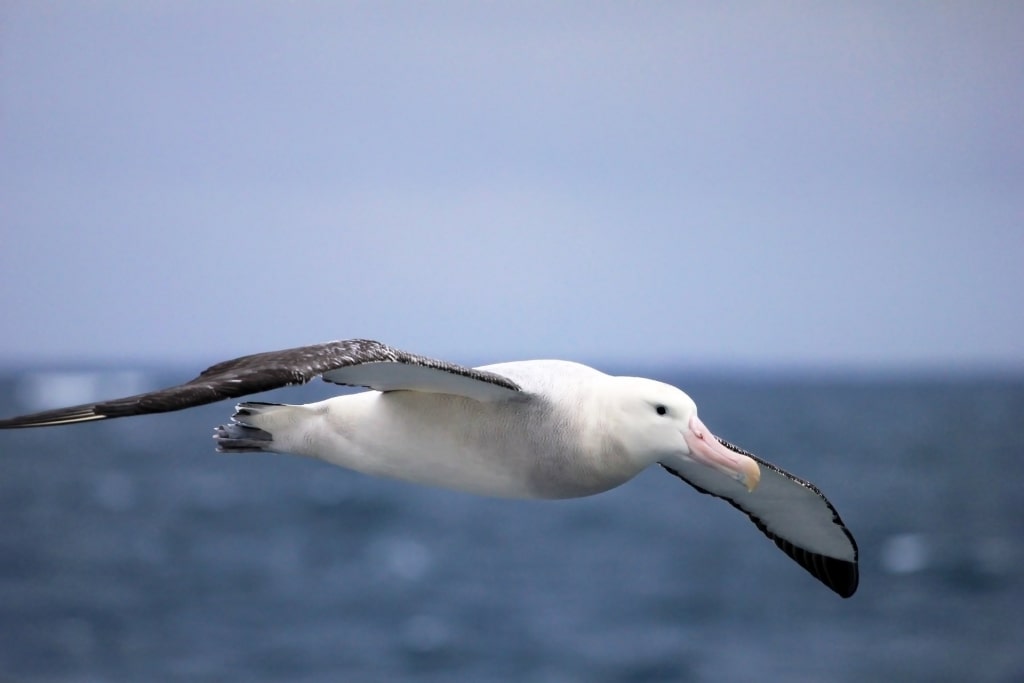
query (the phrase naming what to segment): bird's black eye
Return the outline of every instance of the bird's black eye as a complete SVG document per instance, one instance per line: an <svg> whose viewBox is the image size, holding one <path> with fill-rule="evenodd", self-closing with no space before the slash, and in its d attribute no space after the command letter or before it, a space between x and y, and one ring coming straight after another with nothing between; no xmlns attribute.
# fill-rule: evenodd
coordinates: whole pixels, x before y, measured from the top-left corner
<svg viewBox="0 0 1024 683"><path fill-rule="evenodd" d="M660 404L655 407L657 414L662 415L663 415L667 414L668 410L667 410L666 406Z"/></svg>

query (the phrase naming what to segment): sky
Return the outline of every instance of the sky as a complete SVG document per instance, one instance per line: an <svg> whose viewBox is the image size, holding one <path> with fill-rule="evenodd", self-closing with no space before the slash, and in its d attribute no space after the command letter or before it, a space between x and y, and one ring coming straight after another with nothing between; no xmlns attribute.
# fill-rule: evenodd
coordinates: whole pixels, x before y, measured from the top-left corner
<svg viewBox="0 0 1024 683"><path fill-rule="evenodd" d="M623 365L764 368L1024 368L1024 3L194 2L12 2L0 5L0 365L199 363L350 336L375 338L407 350L466 363L550 357Z"/></svg>

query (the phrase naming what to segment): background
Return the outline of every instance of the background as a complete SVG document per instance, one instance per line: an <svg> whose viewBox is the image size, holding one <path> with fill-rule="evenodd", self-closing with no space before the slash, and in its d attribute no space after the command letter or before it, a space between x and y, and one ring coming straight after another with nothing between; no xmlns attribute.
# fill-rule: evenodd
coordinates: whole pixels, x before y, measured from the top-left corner
<svg viewBox="0 0 1024 683"><path fill-rule="evenodd" d="M649 375L684 387L712 431L819 485L860 543L862 588L845 602L811 579L733 510L654 470L601 497L553 503L495 501L375 479L293 457L214 457L208 431L231 414L226 403L177 414L0 435L0 680L365 681L388 679L577 681L867 680L1012 682L1022 680L1024 409L1024 124L1024 9L1016 3L780 4L614 3L2 3L0 18L0 416L128 394L184 380L210 363L247 353L357 335L465 364L540 357L579 359L613 373ZM259 398L300 403L337 388L316 384Z"/></svg>
<svg viewBox="0 0 1024 683"><path fill-rule="evenodd" d="M540 356L725 365L1024 366L1024 316L1020 315L1024 252L1024 54L1018 45L1024 10L1014 3L709 5L694 3L392 3L11 3L0 9L1 204L0 361L213 361L247 352L359 336L469 362Z"/></svg>

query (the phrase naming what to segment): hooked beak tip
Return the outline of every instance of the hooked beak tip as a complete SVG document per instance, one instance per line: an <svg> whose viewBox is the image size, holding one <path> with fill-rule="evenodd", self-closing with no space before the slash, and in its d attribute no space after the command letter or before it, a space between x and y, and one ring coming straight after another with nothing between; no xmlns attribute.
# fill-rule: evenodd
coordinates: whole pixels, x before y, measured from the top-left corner
<svg viewBox="0 0 1024 683"><path fill-rule="evenodd" d="M761 475L760 469L757 463L752 459L748 458L741 470L740 481L746 488L748 492L753 492L759 484Z"/></svg>

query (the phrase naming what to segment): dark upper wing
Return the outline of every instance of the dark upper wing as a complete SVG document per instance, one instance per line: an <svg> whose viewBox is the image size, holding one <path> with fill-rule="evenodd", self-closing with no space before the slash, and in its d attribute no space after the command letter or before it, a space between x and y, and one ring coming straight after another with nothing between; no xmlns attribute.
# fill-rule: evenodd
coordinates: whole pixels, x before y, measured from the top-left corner
<svg viewBox="0 0 1024 683"><path fill-rule="evenodd" d="M719 439L727 448L753 458L761 468L761 479L757 488L749 493L742 484L726 478L704 466L681 460L661 463L664 468L701 492L721 498L747 515L756 526L784 552L820 581L844 598L852 596L858 587L859 578L857 546L852 534L843 523L837 511L817 487L730 443Z"/></svg>
<svg viewBox="0 0 1024 683"><path fill-rule="evenodd" d="M303 384L320 375L330 382L383 390L410 389L488 398L515 394L520 391L517 384L500 375L408 353L375 341L353 339L249 355L215 364L190 381L173 387L113 400L52 410L0 420L0 428L40 427L178 410L291 385Z"/></svg>

